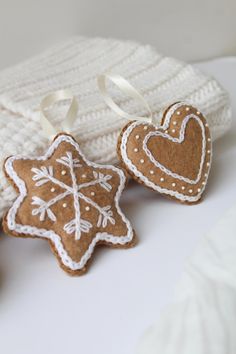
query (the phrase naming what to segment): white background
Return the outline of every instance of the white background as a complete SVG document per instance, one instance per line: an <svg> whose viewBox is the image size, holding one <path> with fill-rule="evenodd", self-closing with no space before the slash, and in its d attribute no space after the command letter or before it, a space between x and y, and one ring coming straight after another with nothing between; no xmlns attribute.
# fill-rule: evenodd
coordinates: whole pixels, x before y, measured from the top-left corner
<svg viewBox="0 0 236 354"><path fill-rule="evenodd" d="M67 36L79 34L94 36L116 37L122 39L131 39L154 45L158 51L164 54L187 60L199 60L211 58L217 56L236 54L236 23L235 19L236 9L236 0L230 0L39 0L0 0L0 40L1 46L0 69L18 62L36 53Z"/></svg>

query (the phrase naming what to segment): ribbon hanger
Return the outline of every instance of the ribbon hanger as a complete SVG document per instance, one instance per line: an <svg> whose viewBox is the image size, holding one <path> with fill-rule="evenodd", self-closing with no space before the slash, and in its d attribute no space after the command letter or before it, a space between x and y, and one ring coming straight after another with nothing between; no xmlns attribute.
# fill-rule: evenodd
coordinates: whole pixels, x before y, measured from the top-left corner
<svg viewBox="0 0 236 354"><path fill-rule="evenodd" d="M115 113L124 118L128 120L140 120L147 121L151 123L153 119L152 112L147 102L144 98L126 79L119 75L111 74L102 74L97 77L97 81L98 87L102 95L107 106L111 108ZM128 113L124 111L117 105L109 94L108 95L106 84L106 80L109 80L115 84L124 94L141 102L147 110L149 114L147 117L133 115Z"/></svg>
<svg viewBox="0 0 236 354"><path fill-rule="evenodd" d="M70 133L78 112L78 103L74 95L68 90L60 90L52 93L43 98L40 105L40 122L43 130L45 134L49 139L56 136L60 131ZM64 100L68 100L69 98L71 101L69 108L63 121L61 124L61 129L58 130L50 121L45 112L48 108L56 103Z"/></svg>

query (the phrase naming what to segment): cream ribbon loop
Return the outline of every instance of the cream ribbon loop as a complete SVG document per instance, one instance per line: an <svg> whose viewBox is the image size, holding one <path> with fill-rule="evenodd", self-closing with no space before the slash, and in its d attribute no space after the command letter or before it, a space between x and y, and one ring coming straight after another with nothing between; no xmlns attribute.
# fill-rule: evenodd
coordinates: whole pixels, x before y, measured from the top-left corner
<svg viewBox="0 0 236 354"><path fill-rule="evenodd" d="M74 95L68 90L60 90L52 93L43 98L40 105L40 122L45 135L49 138L55 137L61 130L64 132L70 133L72 127L77 115L78 109L78 104L76 99ZM53 105L57 102L65 100L69 100L67 99L71 100L70 106L63 121L61 125L61 129L59 130L51 123L45 112L49 107Z"/></svg>
<svg viewBox="0 0 236 354"><path fill-rule="evenodd" d="M105 74L97 76L97 81L98 87L103 97L105 102L115 113L124 118L128 120L141 120L145 121L152 122L153 119L152 112L147 102L144 98L126 79L119 75L111 74ZM130 114L124 111L118 106L107 92L106 81L107 79L114 83L120 90L128 96L135 99L140 101L144 106L147 110L149 114L147 117L142 116L138 116Z"/></svg>

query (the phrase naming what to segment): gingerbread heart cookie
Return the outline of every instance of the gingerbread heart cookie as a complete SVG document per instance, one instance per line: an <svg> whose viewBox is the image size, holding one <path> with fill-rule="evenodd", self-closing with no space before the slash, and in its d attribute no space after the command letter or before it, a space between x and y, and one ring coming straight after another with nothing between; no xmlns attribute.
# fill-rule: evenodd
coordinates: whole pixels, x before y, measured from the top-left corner
<svg viewBox="0 0 236 354"><path fill-rule="evenodd" d="M135 237L130 223L121 210L119 204L119 200L124 187L126 179L123 170L109 165L99 165L87 160L80 150L78 143L70 135L60 134L55 139L45 154L37 158L28 158L17 156L9 157L5 163L5 173L19 194L17 198L5 217L3 223L4 231L12 236L21 237L33 237L48 240L63 269L72 275L81 274L86 271L87 264L91 257L96 245L103 244L115 247L127 248L134 244Z"/></svg>
<svg viewBox="0 0 236 354"><path fill-rule="evenodd" d="M183 202L190 203L197 202L201 197L206 185L211 165L212 147L210 132L207 122L203 115L195 108L187 104L179 102L169 107L165 112L160 127L145 122L135 121L128 124L123 130L118 141L118 154L122 163L126 169L137 181L154 190Z"/></svg>

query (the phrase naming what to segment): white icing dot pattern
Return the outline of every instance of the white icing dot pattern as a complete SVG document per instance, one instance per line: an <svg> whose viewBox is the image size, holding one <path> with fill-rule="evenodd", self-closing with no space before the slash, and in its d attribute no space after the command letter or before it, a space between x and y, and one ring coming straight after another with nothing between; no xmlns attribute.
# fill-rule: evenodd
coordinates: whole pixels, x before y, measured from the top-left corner
<svg viewBox="0 0 236 354"><path fill-rule="evenodd" d="M174 137L167 135L167 133L171 118L175 114L179 115L182 113L177 109L182 107L185 103L177 103L170 108L167 112L165 118L164 124L160 127L157 131L155 126L152 127L156 129L151 131L145 136L143 143L143 149L146 154L151 162L159 169L173 178L183 181L189 184L196 185L200 180L202 175L202 171L204 167L205 160L206 154L206 146L205 125L202 121L200 117L193 113L189 113L189 115L185 116L181 124L179 133L179 137ZM186 177L177 174L169 170L164 166L159 163L152 155L147 146L148 139L153 136L162 136L171 140L174 142L180 143L184 140L185 128L189 119L195 119L198 123L201 129L202 133L202 153L200 166L198 174L196 179L192 180ZM136 121L128 126L128 128L123 132L121 145L120 146L120 150L123 162L125 163L129 170L130 170L149 187L162 193L167 194L173 196L178 199L183 201L194 202L198 200L205 189L203 187L198 194L191 196L187 194L180 193L177 187L177 190L173 190L166 188L162 187L148 179L134 164L127 155L127 144L128 138L135 127L136 127L141 125L145 123ZM164 177L160 177L160 182L164 182ZM185 190L184 186L180 189L183 191ZM208 165L210 166L211 159ZM206 177L208 179L208 172ZM164 133L160 130L163 129Z"/></svg>

